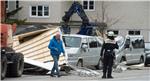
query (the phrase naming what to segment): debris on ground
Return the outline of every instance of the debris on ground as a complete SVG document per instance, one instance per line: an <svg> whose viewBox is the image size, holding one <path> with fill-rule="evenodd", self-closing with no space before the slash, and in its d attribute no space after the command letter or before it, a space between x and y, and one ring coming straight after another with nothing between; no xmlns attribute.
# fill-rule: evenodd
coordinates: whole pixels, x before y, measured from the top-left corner
<svg viewBox="0 0 150 81"><path fill-rule="evenodd" d="M82 77L95 77L100 76L100 73L94 70L86 68L87 67L77 67L70 65L69 66L75 71L74 74L79 76Z"/></svg>
<svg viewBox="0 0 150 81"><path fill-rule="evenodd" d="M113 72L119 73L123 72L127 70L126 62L123 62L119 64L114 68Z"/></svg>
<svg viewBox="0 0 150 81"><path fill-rule="evenodd" d="M132 65L127 68L129 70L142 70L144 65L144 63L141 64L133 65Z"/></svg>
<svg viewBox="0 0 150 81"><path fill-rule="evenodd" d="M145 65L143 64L130 65L126 65L126 62L123 62L119 64L114 68L113 72L120 73L127 70L142 70L142 67Z"/></svg>

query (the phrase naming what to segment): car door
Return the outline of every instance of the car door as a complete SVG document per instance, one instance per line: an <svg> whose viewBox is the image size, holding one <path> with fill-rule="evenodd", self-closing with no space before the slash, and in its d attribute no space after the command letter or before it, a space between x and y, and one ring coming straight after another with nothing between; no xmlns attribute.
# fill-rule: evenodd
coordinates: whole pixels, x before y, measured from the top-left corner
<svg viewBox="0 0 150 81"><path fill-rule="evenodd" d="M130 38L128 39L126 39L125 48L124 53L126 58L127 64L131 64L132 62L132 54L133 54L131 42Z"/></svg>
<svg viewBox="0 0 150 81"><path fill-rule="evenodd" d="M89 48L88 49L89 60L91 61L89 62L90 64L89 65L97 65L98 61L100 57L100 48L101 46L100 46L100 43L98 43L98 41L97 40L96 37L90 37L90 38L88 38L89 44L88 45L89 45ZM99 45L98 45L99 44Z"/></svg>
<svg viewBox="0 0 150 81"><path fill-rule="evenodd" d="M144 40L141 38L137 38L133 37L135 38L131 39L131 43L133 48L132 51L132 59L133 63L139 63L141 57L144 53Z"/></svg>
<svg viewBox="0 0 150 81"><path fill-rule="evenodd" d="M91 65L91 61L89 60L90 58L90 56L88 52L89 52L88 41L88 39L86 38L82 38L81 47L80 49L81 57L83 60L83 65L85 66L89 66L90 63ZM86 46L88 47L83 47Z"/></svg>

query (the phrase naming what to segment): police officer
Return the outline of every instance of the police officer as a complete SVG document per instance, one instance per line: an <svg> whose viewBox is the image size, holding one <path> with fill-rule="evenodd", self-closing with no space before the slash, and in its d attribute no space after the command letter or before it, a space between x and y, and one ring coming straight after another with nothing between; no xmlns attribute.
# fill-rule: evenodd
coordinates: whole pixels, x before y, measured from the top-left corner
<svg viewBox="0 0 150 81"><path fill-rule="evenodd" d="M115 58L115 56L114 49L118 49L118 46L115 40L114 39L114 32L110 31L107 33L107 38L104 42L101 52L100 57L101 55L101 59L103 63L103 74L102 78L113 78L111 74L112 74L112 70L113 62Z"/></svg>

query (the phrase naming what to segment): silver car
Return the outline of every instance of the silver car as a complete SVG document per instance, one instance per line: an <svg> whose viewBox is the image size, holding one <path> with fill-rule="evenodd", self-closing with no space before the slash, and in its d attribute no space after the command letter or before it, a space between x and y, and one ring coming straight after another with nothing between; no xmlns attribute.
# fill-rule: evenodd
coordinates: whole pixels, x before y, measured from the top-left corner
<svg viewBox="0 0 150 81"><path fill-rule="evenodd" d="M87 36L83 35L63 35L63 38L62 36L65 46L65 50L68 55L68 63L72 64L70 65L80 66L78 67L89 66L99 66L100 62L99 64L100 55L101 47L102 49L103 39L100 37Z"/></svg>
<svg viewBox="0 0 150 81"><path fill-rule="evenodd" d="M143 63L145 59L144 43L144 37L140 35L129 36L128 34L128 36L120 38L121 39L117 38L119 39L118 41L116 37L116 41L117 41L119 46L119 50L116 50L116 57L117 61L115 62L119 63L123 61L126 61L128 65L129 64Z"/></svg>

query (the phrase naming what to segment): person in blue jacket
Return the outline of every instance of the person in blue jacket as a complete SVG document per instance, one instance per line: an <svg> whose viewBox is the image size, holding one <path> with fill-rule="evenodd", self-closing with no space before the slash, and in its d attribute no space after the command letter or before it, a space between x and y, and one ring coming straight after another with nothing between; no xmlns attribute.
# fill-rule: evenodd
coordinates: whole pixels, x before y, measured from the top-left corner
<svg viewBox="0 0 150 81"><path fill-rule="evenodd" d="M50 48L51 55L54 61L54 64L52 69L51 72L50 76L54 77L56 75L58 77L60 77L60 75L58 67L58 62L60 54L61 54L62 52L65 57L65 52L63 47L63 43L61 39L60 38L60 34L56 34L50 41L49 45L48 46L49 50ZM55 72L56 70L56 74Z"/></svg>

